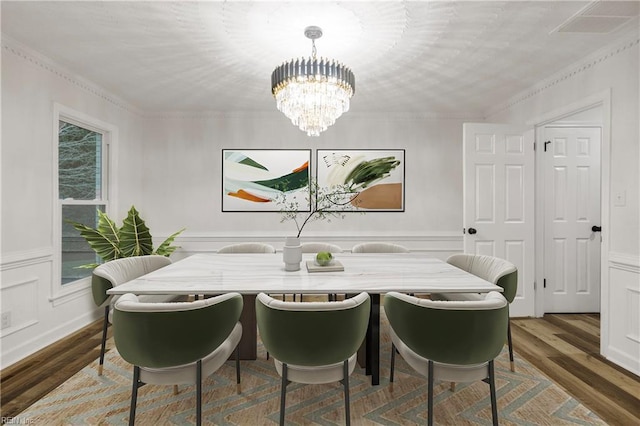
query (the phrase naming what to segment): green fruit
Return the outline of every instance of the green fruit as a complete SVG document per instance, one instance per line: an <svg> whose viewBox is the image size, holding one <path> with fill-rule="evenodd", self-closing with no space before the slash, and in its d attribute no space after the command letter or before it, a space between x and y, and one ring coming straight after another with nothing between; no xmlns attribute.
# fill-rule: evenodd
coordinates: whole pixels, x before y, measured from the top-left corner
<svg viewBox="0 0 640 426"><path fill-rule="evenodd" d="M325 266L329 264L331 262L332 258L332 254L329 252L324 251L326 252L318 252L316 256L316 262L321 266Z"/></svg>

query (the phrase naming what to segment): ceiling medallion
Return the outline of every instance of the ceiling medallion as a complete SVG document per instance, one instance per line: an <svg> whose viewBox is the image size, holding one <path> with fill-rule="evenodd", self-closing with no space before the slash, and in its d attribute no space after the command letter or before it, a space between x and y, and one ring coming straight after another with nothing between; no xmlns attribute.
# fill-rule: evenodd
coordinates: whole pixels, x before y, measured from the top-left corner
<svg viewBox="0 0 640 426"><path fill-rule="evenodd" d="M309 59L302 58L289 61L275 68L271 77L272 93L276 101L277 108L289 118L293 124L310 136L318 136L330 126L334 124L336 119L349 110L350 100L355 91L355 77L351 70L342 64L332 60L316 57L316 51L315 40L322 36L322 28L315 26L308 26L303 33L312 41L312 55Z"/></svg>

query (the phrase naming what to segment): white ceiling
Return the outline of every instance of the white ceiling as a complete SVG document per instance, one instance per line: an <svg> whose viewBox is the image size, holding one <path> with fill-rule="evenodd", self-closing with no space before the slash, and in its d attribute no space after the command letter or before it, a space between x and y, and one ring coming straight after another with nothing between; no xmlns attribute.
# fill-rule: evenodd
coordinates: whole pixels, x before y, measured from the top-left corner
<svg viewBox="0 0 640 426"><path fill-rule="evenodd" d="M276 107L270 91L270 75L275 66L288 59L311 55L311 42L303 36L304 27L315 24L323 28L324 36L316 42L318 55L335 59L350 67L356 76L356 90L350 111L437 114L481 113L608 44L631 31L638 31L638 1L464 1L390 1L296 2L230 1L31 2L1 1L2 33L55 61L70 72L81 76L146 112L173 111L216 111L271 110Z"/></svg>

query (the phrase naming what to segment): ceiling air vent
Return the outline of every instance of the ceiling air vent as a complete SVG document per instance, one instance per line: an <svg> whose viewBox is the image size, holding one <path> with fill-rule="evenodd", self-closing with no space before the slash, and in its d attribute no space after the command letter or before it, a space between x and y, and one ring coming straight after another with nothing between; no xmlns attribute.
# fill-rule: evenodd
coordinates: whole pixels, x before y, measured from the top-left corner
<svg viewBox="0 0 640 426"><path fill-rule="evenodd" d="M639 15L640 9L640 2L636 1L610 1L600 0L589 4L573 16L556 28L551 32L570 33L607 33L612 32Z"/></svg>

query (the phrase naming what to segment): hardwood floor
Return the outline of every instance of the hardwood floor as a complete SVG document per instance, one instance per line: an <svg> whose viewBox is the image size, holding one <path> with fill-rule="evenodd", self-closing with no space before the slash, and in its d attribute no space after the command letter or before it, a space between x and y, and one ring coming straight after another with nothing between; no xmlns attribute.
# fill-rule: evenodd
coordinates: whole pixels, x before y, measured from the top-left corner
<svg viewBox="0 0 640 426"><path fill-rule="evenodd" d="M514 344L514 350L608 423L612 425L640 425L640 378L603 358L599 353L600 337L600 319L598 314L549 314L540 319L512 319L512 332Z"/></svg>
<svg viewBox="0 0 640 426"><path fill-rule="evenodd" d="M640 425L640 378L609 362L599 355L599 315L552 314L538 319L527 318L511 320L515 352L534 365L561 387L611 425ZM1 413L3 424L9 418L15 416L87 365L98 358L101 332L101 321L97 321L72 335L1 371ZM108 348L114 343L109 339Z"/></svg>

